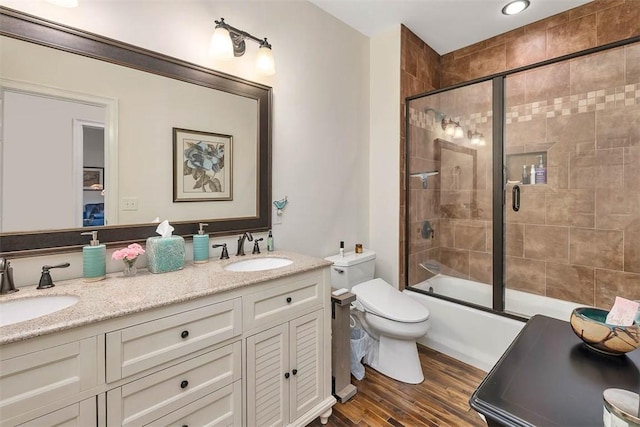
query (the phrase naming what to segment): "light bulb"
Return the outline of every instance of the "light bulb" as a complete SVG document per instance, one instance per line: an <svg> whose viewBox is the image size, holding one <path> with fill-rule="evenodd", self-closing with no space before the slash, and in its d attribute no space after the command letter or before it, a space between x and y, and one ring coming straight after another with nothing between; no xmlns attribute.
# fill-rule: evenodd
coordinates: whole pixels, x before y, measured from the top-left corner
<svg viewBox="0 0 640 427"><path fill-rule="evenodd" d="M230 60L234 58L233 47L232 41L228 30L218 25L215 29L211 39L210 51L214 57L219 60Z"/></svg>
<svg viewBox="0 0 640 427"><path fill-rule="evenodd" d="M259 74L267 76L275 74L275 65L273 56L271 48L270 48L262 44L258 50L256 61L256 67Z"/></svg>
<svg viewBox="0 0 640 427"><path fill-rule="evenodd" d="M465 135L464 134L462 127L458 124L457 124L454 129L453 136L455 138L461 138Z"/></svg>
<svg viewBox="0 0 640 427"><path fill-rule="evenodd" d="M444 132L446 136L453 136L455 131L455 128L453 123L449 118L449 120L444 126Z"/></svg>

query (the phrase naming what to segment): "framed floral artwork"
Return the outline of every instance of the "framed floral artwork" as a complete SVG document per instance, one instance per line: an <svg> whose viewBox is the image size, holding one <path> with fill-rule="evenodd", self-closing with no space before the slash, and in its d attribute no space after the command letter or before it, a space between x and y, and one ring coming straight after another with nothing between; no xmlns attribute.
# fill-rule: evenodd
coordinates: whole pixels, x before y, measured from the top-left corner
<svg viewBox="0 0 640 427"><path fill-rule="evenodd" d="M232 161L233 137L229 135L200 131L177 128L173 128L173 179L174 185L173 198L174 202L208 201L224 201L233 200L233 186Z"/></svg>

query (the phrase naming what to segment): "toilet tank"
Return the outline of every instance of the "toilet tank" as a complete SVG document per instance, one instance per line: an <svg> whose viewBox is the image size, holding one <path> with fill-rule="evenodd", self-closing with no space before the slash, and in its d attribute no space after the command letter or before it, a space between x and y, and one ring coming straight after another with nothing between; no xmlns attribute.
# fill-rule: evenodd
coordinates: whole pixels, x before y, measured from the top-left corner
<svg viewBox="0 0 640 427"><path fill-rule="evenodd" d="M374 278L375 262L375 252L364 249L362 253L348 252L343 255L336 255L325 258L325 260L332 262L331 271L331 286L338 289L343 288L350 290L352 286L370 280Z"/></svg>

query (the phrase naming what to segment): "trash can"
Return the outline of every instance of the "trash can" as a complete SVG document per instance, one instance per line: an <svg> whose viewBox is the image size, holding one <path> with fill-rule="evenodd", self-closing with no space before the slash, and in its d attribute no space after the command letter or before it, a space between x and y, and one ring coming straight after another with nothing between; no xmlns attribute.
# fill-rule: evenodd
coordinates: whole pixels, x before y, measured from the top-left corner
<svg viewBox="0 0 640 427"><path fill-rule="evenodd" d="M370 336L359 326L352 327L350 332L351 336L350 340L351 352L351 373L356 379L361 380L365 377L365 369L361 359L366 355L370 341Z"/></svg>
<svg viewBox="0 0 640 427"><path fill-rule="evenodd" d="M350 305L356 298L355 294L347 292L337 296L332 294L331 298L332 304L332 394L336 397L339 402L344 403L357 393L357 388L351 383L350 360Z"/></svg>

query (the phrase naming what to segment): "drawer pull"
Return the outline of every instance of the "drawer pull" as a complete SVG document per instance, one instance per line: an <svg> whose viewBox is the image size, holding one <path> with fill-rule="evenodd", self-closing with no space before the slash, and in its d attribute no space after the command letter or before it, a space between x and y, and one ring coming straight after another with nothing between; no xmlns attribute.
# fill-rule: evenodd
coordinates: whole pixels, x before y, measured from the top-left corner
<svg viewBox="0 0 640 427"><path fill-rule="evenodd" d="M293 369L292 372L293 375L296 375L298 371L296 370L298 369Z"/></svg>
<svg viewBox="0 0 640 427"><path fill-rule="evenodd" d="M284 376L287 380L290 376L289 372L286 372L284 375Z"/></svg>
<svg viewBox="0 0 640 427"><path fill-rule="evenodd" d="M180 383L180 387L183 389L187 388L189 384L190 383L186 380L184 380Z"/></svg>
<svg viewBox="0 0 640 427"><path fill-rule="evenodd" d="M181 338L186 339L189 335L189 334L188 330L185 330L181 332Z"/></svg>
<svg viewBox="0 0 640 427"><path fill-rule="evenodd" d="M292 298L291 297L287 297L286 300L287 303L291 303L292 302Z"/></svg>

